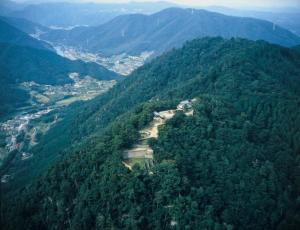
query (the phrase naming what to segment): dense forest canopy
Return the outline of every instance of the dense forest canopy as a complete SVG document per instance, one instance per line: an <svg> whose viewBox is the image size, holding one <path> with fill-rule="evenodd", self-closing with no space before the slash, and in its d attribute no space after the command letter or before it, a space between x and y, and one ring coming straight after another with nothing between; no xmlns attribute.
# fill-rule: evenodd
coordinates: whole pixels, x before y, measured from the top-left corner
<svg viewBox="0 0 300 230"><path fill-rule="evenodd" d="M285 48L260 41L256 42L240 39L204 38L186 43L183 48L169 52L138 69L107 93L87 103L77 103L63 111L64 119L42 137L36 149L35 172L29 167L24 169L19 177L32 182L16 192L12 192L10 186L21 187L17 184L2 187L1 225L6 229L297 229L300 223L299 209L300 185L300 110L300 54L292 49ZM148 142L154 151L154 166L148 171L136 165L131 172L122 163L122 153L139 139L138 131L152 120L153 112L174 108L180 100L197 98L197 103L193 104L194 116L186 116L180 111L159 130L159 138ZM37 179L27 178L47 167L36 162L46 162L48 156L62 157Z"/></svg>

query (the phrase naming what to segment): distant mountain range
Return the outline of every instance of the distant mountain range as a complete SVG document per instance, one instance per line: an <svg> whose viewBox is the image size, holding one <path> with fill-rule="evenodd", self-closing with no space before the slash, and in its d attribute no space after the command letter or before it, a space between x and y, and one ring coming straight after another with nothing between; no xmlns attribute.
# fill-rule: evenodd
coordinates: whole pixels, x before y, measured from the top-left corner
<svg viewBox="0 0 300 230"><path fill-rule="evenodd" d="M0 14L7 16L24 18L45 26L68 27L78 25L99 25L108 21L119 15L134 13L150 14L175 5L175 4L164 2L147 2L141 3L135 2L120 4L98 3L87 3L55 2L51 3L47 2L36 4L17 4L6 0L4 3L0 4Z"/></svg>
<svg viewBox="0 0 300 230"><path fill-rule="evenodd" d="M90 52L99 53L106 55L110 55L122 53L134 54L138 54L144 51L154 51L158 54L176 47L180 47L185 41L197 38L209 36L220 36L226 38L237 37L246 38L252 40L265 40L271 43L279 44L285 46L292 46L300 43L300 38L287 30L266 21L255 19L228 16L203 10L174 8L170 8L151 15L134 14L119 16L105 24L95 27L80 27L70 30L56 30L46 34L42 34L41 38L52 42L69 46L73 46Z"/></svg>
<svg viewBox="0 0 300 230"><path fill-rule="evenodd" d="M211 7L205 8L208 10L225 14L227 15L245 17L249 17L267 20L287 29L296 34L300 37L300 4L298 9L281 9L280 11L270 10L259 11L249 10L243 10L214 6L216 7Z"/></svg>
<svg viewBox="0 0 300 230"><path fill-rule="evenodd" d="M180 6L169 2L146 2L140 3L136 2L132 2L121 4L97 3L76 3L60 1L31 1L28 3L18 3L7 0L2 0L0 3L0 15L14 17L18 17L27 19L45 26L68 27L72 27L78 25L83 25L96 26L107 22L115 17L120 15L136 13L149 14L157 12L166 8ZM232 16L251 17L270 21L284 28L288 29L299 36L300 34L300 9L271 9L249 10L237 9L219 6L211 6L203 8L208 10L221 13Z"/></svg>

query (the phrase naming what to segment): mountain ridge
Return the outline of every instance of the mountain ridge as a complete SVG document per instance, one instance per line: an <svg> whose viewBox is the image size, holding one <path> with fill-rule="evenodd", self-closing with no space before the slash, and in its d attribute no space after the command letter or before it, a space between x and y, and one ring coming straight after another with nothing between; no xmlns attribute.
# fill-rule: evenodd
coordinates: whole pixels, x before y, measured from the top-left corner
<svg viewBox="0 0 300 230"><path fill-rule="evenodd" d="M19 10L15 10L11 12L5 16L18 17L25 18L31 21L36 22L45 26L51 26L66 27L78 25L99 25L108 21L119 15L126 13L135 13L139 12L148 13L152 13L170 6L173 6L174 4L162 1L153 3L149 2L113 3L81 3L67 2L30 4Z"/></svg>
<svg viewBox="0 0 300 230"><path fill-rule="evenodd" d="M22 31L29 35L35 34L38 30L41 32L48 32L49 30L49 28L36 23L35 23L23 18L17 18L0 16L0 20L5 21L5 22L21 31Z"/></svg>
<svg viewBox="0 0 300 230"><path fill-rule="evenodd" d="M54 49L47 43L42 41L40 41L35 39L31 37L26 33L22 31L17 29L17 28L6 22L0 18L0 42L5 43L16 45L26 46L39 49L52 50Z"/></svg>
<svg viewBox="0 0 300 230"><path fill-rule="evenodd" d="M185 41L199 37L212 36L221 36L225 38L238 37L246 38L252 40L262 40L287 46L292 46L300 43L300 38L288 31L269 22L257 19L228 16L204 10L169 8L151 15L143 15L139 14L133 15L125 15L119 16L109 22L97 27L85 28L79 28L69 31L55 31L42 35L43 39L48 40L54 43L60 43L64 45L78 47L76 48L107 55L120 54L120 53L139 54L144 51L154 51L158 54L176 47L180 47ZM230 25L230 30L226 29Z"/></svg>

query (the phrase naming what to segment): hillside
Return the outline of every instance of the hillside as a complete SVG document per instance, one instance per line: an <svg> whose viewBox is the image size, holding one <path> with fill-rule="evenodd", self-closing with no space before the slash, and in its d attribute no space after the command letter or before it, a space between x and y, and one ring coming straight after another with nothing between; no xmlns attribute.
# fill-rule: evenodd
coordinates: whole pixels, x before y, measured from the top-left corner
<svg viewBox="0 0 300 230"><path fill-rule="evenodd" d="M6 22L1 18L0 19L0 42L2 43L6 43L10 44L15 45L30 47L38 49L51 50L52 50L52 47L48 44L44 42L36 40L20 30Z"/></svg>
<svg viewBox="0 0 300 230"><path fill-rule="evenodd" d="M180 49L171 51L138 69L129 77L104 95L84 104L77 104L63 110L66 115L63 121L58 123L42 138L41 145L37 146L37 158L31 160L35 170L44 167L37 163L47 158L62 155L62 159L51 167L42 177L17 193L9 193L9 186L17 186L26 176L34 174L29 167L20 174L15 174L16 180L12 185L6 184L1 187L5 195L1 212L3 216L1 225L8 229L30 228L35 229L168 229L174 228L207 229L295 229L299 224L296 199L300 195L298 174L300 133L299 101L300 73L300 54L292 50L260 41L256 42L240 39L206 38L189 42ZM153 112L174 109L180 101L197 97L197 103L193 106L194 116L186 116L179 111L159 129L158 139L149 140L149 144L154 151L154 166L146 171L137 165L131 171L123 166L123 152L139 141L139 132L153 120Z"/></svg>
<svg viewBox="0 0 300 230"><path fill-rule="evenodd" d="M0 43L0 64L1 68L0 73L1 84L0 101L0 117L26 104L25 102L29 99L29 94L20 89L19 84L32 81L39 84L56 85L60 85L73 82L68 76L69 73L76 72L80 74L93 76L95 79L104 80L121 79L118 75L94 63L85 63L81 61L71 61L60 56L50 51L19 46L4 43ZM31 44L36 44L35 42Z"/></svg>
<svg viewBox="0 0 300 230"><path fill-rule="evenodd" d="M5 17L0 16L0 20L5 22L10 25L27 34L31 34L32 35L40 33L44 33L49 31L49 28L36 23L34 23L30 21L23 18L19 18Z"/></svg>
<svg viewBox="0 0 300 230"><path fill-rule="evenodd" d="M92 75L97 79L105 80L118 79L118 75L94 63L85 63L81 61L71 61L60 56L50 51L19 46L15 46L5 43L0 43L1 50L0 57L1 73L3 77L11 82L15 82L34 81L41 84L61 84L70 83L72 80L65 76L71 72L77 72L81 74Z"/></svg>
<svg viewBox="0 0 300 230"><path fill-rule="evenodd" d="M154 51L158 54L176 47L180 47L184 42L191 39L209 36L220 36L226 38L237 37L246 38L252 40L265 40L269 42L286 46L292 46L300 43L300 38L288 31L269 22L257 19L233 17L202 10L171 8L167 9L151 15L134 14L120 16L100 26L87 28L81 27L68 31L58 30L42 35L43 39L56 43L74 47L95 53L99 53L110 56L110 55L124 53L136 55L144 51Z"/></svg>

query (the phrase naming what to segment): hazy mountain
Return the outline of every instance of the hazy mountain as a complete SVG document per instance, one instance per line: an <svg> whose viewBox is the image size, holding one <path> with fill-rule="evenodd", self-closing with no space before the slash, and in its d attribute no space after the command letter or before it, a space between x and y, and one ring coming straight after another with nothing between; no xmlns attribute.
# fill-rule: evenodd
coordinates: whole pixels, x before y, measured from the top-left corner
<svg viewBox="0 0 300 230"><path fill-rule="evenodd" d="M42 172L49 159L63 153L64 157L55 164L38 180L18 193L7 193L8 183L2 186L5 196L2 207L2 225L6 229L140 229L173 229L174 224L179 230L188 226L192 229L253 229L297 229L296 200L300 193L298 176L300 132L299 118L300 54L292 50L261 41L257 42L240 39L207 38L189 42L181 49L172 51L141 67L125 80L104 95L84 104L71 106L64 111L67 116L42 138L42 142L35 150L35 157L27 163L29 167L14 176L20 183L38 171ZM159 128L159 137L148 142L154 152L153 166L145 167L137 160L131 171L123 165L123 153L140 139L139 131L152 121L154 112L175 108L180 101L197 97L193 116L186 116L181 111Z"/></svg>
<svg viewBox="0 0 300 230"><path fill-rule="evenodd" d="M175 47L179 47L186 41L197 37L214 36L221 36L225 38L238 37L247 38L253 40L265 40L272 43L280 44L286 46L292 46L300 43L300 38L288 31L269 22L257 19L233 17L202 10L170 8L151 15L135 14L120 16L105 24L95 27L86 28L82 27L67 31L54 31L48 34L43 35L42 38L49 41L75 47L93 52L109 55L123 53L134 54L138 54L145 50L150 51L154 51L158 54Z"/></svg>
<svg viewBox="0 0 300 230"><path fill-rule="evenodd" d="M15 27L11 25L6 22L1 18L0 19L0 42L4 43L8 43L13 45L17 45L30 47L34 48L52 50L51 46L45 42L36 40L24 32L23 32L19 30Z"/></svg>
<svg viewBox="0 0 300 230"><path fill-rule="evenodd" d="M4 21L12 26L13 26L22 31L28 34L34 35L35 34L49 32L50 29L49 28L36 23L34 23L26 19L22 18L3 17L0 16L0 20Z"/></svg>
<svg viewBox="0 0 300 230"><path fill-rule="evenodd" d="M8 15L13 12L18 10L22 10L26 5L27 4L22 4L14 2L15 1L5 0L1 0L0 3L0 15Z"/></svg>
<svg viewBox="0 0 300 230"><path fill-rule="evenodd" d="M296 9L288 9L275 10L270 9L270 11L262 10L260 11L242 10L220 7L214 6L216 7L209 7L206 9L213 11L228 15L234 16L245 17L249 17L267 20L276 24L291 31L299 36L300 36L300 8Z"/></svg>
<svg viewBox="0 0 300 230"><path fill-rule="evenodd" d="M174 5L174 4L163 2L155 2L153 3L149 2L141 3L135 2L120 4L114 4L104 3L100 4L92 3L74 3L59 2L55 3L48 3L32 4L25 7L24 9L10 13L9 15L13 17L18 17L25 18L31 21L47 26L67 27L79 25L99 25L106 22L119 15L131 13L143 13L147 14L156 12L163 9Z"/></svg>

